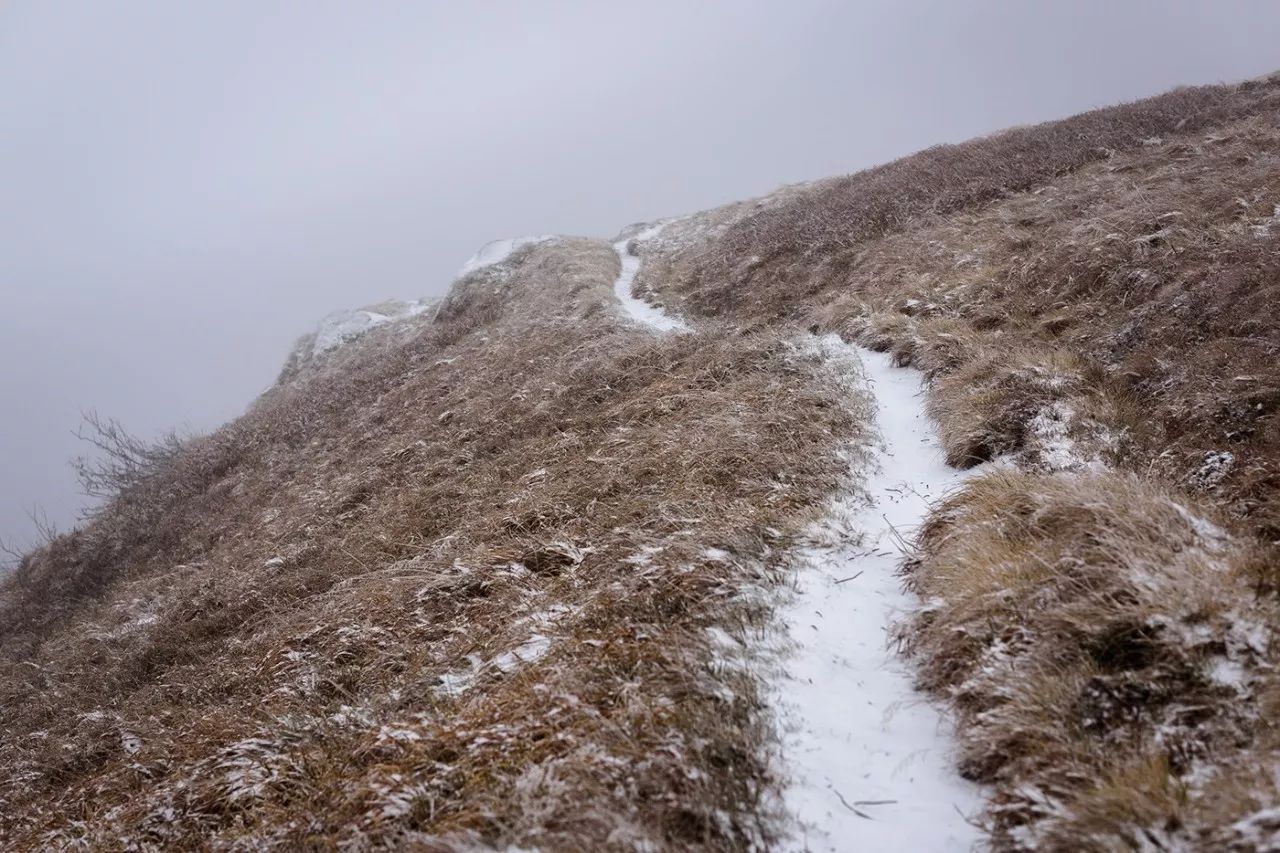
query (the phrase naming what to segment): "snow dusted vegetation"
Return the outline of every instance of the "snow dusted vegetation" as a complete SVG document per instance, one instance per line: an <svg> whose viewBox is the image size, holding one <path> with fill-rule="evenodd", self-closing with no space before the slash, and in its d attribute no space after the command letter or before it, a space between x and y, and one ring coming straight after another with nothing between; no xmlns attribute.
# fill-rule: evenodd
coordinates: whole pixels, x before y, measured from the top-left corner
<svg viewBox="0 0 1280 853"><path fill-rule="evenodd" d="M543 235L501 239L492 241L484 245L470 258L463 265L458 272L459 276L466 276L481 269L503 263L516 251L527 246L535 245L557 239L554 235Z"/></svg>
<svg viewBox="0 0 1280 853"><path fill-rule="evenodd" d="M107 460L86 473L107 498L83 527L37 547L0 586L0 849L267 849L957 851L1280 851L1280 560L1280 360L1275 318L1280 79L1193 90L934 149L867 171L624 231L614 239L522 237L484 245L439 302L386 303L332 315L297 345L278 382L237 419L209 435L149 445L102 421L92 439Z"/></svg>
<svg viewBox="0 0 1280 853"><path fill-rule="evenodd" d="M337 311L325 317L318 326L311 348L311 356L315 357L333 350L375 328L405 318L417 316L435 308L435 300L422 299L408 302L398 301L389 301L368 308Z"/></svg>
<svg viewBox="0 0 1280 853"><path fill-rule="evenodd" d="M631 320L659 332L678 331L688 331L689 327L680 319L670 315L633 294L632 286L643 261L633 250L633 245L658 237L667 223L663 222L645 227L634 235L620 239L614 245L621 263L621 270L614 284L614 292L623 311Z"/></svg>

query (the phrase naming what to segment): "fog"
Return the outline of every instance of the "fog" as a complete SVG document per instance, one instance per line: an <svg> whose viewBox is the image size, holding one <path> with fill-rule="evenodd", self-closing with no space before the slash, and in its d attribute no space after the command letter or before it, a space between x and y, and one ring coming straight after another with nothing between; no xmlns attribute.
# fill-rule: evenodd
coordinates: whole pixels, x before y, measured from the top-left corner
<svg viewBox="0 0 1280 853"><path fill-rule="evenodd" d="M460 264L481 244L497 237L550 232L610 236L626 224L763 193L783 183L853 171L928 146L1192 84L1236 80L1276 69L1280 6L1264 3L1005 3L649 2L641 3L211 2L7 2L0 6L0 454L0 538L23 545L34 537L27 511L35 506L65 530L83 502L67 461L82 450L73 433L84 410L95 409L145 436L179 424L203 432L236 415L272 381L293 340L329 311L399 297L443 294Z"/></svg>

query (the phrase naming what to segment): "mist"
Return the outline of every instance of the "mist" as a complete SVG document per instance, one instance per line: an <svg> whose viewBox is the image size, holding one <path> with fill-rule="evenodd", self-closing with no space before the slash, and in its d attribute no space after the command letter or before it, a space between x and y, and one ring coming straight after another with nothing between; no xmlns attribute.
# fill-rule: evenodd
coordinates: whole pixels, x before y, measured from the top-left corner
<svg viewBox="0 0 1280 853"><path fill-rule="evenodd" d="M1261 3L906 3L488 3L38 2L13 0L0 7L0 248L0 539L22 546L33 541L32 509L66 529L83 505L68 459L85 450L74 435L82 411L96 410L147 436L177 425L204 432L236 415L272 382L293 341L330 311L397 297L441 296L468 255L495 237L551 233L611 236L628 223L687 212L769 191L780 184L850 172L926 147L1193 84L1238 80L1275 70L1280 7Z"/></svg>

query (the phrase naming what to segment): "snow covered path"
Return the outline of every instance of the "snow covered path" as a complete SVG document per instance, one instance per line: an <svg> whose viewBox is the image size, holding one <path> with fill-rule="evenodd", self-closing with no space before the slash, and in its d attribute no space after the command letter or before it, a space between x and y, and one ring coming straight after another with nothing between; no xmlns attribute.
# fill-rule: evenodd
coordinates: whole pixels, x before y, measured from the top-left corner
<svg viewBox="0 0 1280 853"><path fill-rule="evenodd" d="M689 331L689 327L682 321L665 313L660 309L632 295L632 283L641 266L641 258L628 252L628 245L633 240L640 242L656 236L667 223L661 222L647 228L632 236L617 241L614 246L621 263L621 269L614 285L614 291L620 305L628 317L638 323L660 332L673 331Z"/></svg>
<svg viewBox="0 0 1280 853"><path fill-rule="evenodd" d="M888 646L887 631L894 621L919 605L900 586L898 537L911 540L931 503L957 485L963 474L947 466L924 407L922 380L916 371L893 367L889 356L847 344L831 334L818 342L828 357L855 364L860 357L877 406L876 426L883 443L864 485L870 503L856 494L838 500L824 531L830 544L805 548L796 596L780 613L793 645L773 686L783 722L783 763L792 780L784 791L785 808L799 823L788 849L822 851L968 851L982 836L965 818L981 811L981 790L958 777L950 757L952 742L948 724L914 687L910 671Z"/></svg>
<svg viewBox="0 0 1280 853"><path fill-rule="evenodd" d="M924 406L924 386L919 372L892 366L891 358L828 335L815 341L825 361L846 376L852 393L868 384L876 406L875 430L881 438L869 470L854 469L855 481L865 476L862 490L839 497L815 538L821 542L803 549L795 596L780 608L779 618L788 635L788 646L769 688L782 725L782 770L790 779L783 792L783 805L794 822L784 849L814 851L888 851L935 853L972 850L983 835L968 819L982 811L981 789L959 778L951 758L953 741L948 721L914 687L910 668L890 649L888 633L894 622L920 604L902 589L898 571L901 538L910 542L932 503L959 484L965 474L949 467ZM614 244L622 265L614 290L620 305L629 318L658 332L690 329L684 322L633 296L630 290L642 260L628 252L628 243L656 237L666 223L658 223Z"/></svg>

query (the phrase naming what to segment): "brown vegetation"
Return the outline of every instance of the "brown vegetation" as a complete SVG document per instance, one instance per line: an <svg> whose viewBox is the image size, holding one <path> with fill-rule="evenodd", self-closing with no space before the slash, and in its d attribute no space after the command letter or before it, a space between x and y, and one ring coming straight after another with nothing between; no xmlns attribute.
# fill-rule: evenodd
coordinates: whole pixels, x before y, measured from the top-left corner
<svg viewBox="0 0 1280 853"><path fill-rule="evenodd" d="M904 572L928 604L900 633L919 663L923 683L958 711L964 773L993 785L988 820L999 850L1261 849L1276 835L1279 686L1274 634L1280 601L1280 78L1193 89L926 152L874 169L679 220L638 248L645 258L636 289L703 320L696 336L652 336L617 323L607 287L618 265L607 245L575 239L546 244L458 282L433 322L376 331L282 383L236 423L137 465L93 523L38 550L0 590L0 840L19 849L50 845L467 846L738 848L772 838L757 683L715 657L705 629L749 635L768 615L748 590L770 582L788 543L844 475L835 449L864 429L816 363L783 342L797 328L837 332L926 371L933 411L953 465L1002 460L936 508Z"/></svg>
<svg viewBox="0 0 1280 853"><path fill-rule="evenodd" d="M842 334L923 370L931 381L929 402L953 464L965 466L1000 457L1022 472L984 476L936 513L907 578L929 596L930 610L904 630L931 687L961 710L965 769L996 785L990 815L998 849L1253 849L1272 827L1264 807L1274 803L1275 736L1269 722L1280 687L1271 656L1280 560L1280 77L1231 86L1181 90L1152 99L926 152L856 175L788 191L786 199L734 219L722 233L700 240L676 226L641 283L691 314L731 319L753 330L784 321ZM1189 520L1217 517L1225 538L1217 551L1187 538ZM1228 688L1207 679L1204 671L1213 653L1248 675ZM1258 628L1248 649L1231 639L1246 624ZM1120 657L1099 661L1098 643Z"/></svg>
<svg viewBox="0 0 1280 853"><path fill-rule="evenodd" d="M713 325L694 336L657 337L617 322L609 287L618 263L606 244L565 239L459 281L434 323L370 333L259 400L249 414L129 480L93 523L29 556L15 579L0 587L0 836L6 849L157 847L458 847L517 844L580 849L684 848L733 849L768 838L766 727L752 678L718 660L707 628L742 637L765 619L763 598L743 593L772 582L783 547L846 472L834 445L858 429L812 358L766 333L742 335Z"/></svg>
<svg viewBox="0 0 1280 853"><path fill-rule="evenodd" d="M1051 850L1175 849L1197 841L1205 849L1222 849L1232 826L1280 797L1269 769L1280 761L1280 733L1274 718L1276 656L1270 636L1280 612L1274 599L1253 594L1267 570L1257 547L1224 532L1201 506L1184 503L1157 484L1127 474L1032 474L1009 471L989 473L937 507L919 542L920 558L910 571L910 584L928 601L937 602L902 629L904 641L919 656L923 686L951 698L965 731L960 767L967 776L997 785L990 810L997 838L1006 844Z"/></svg>

